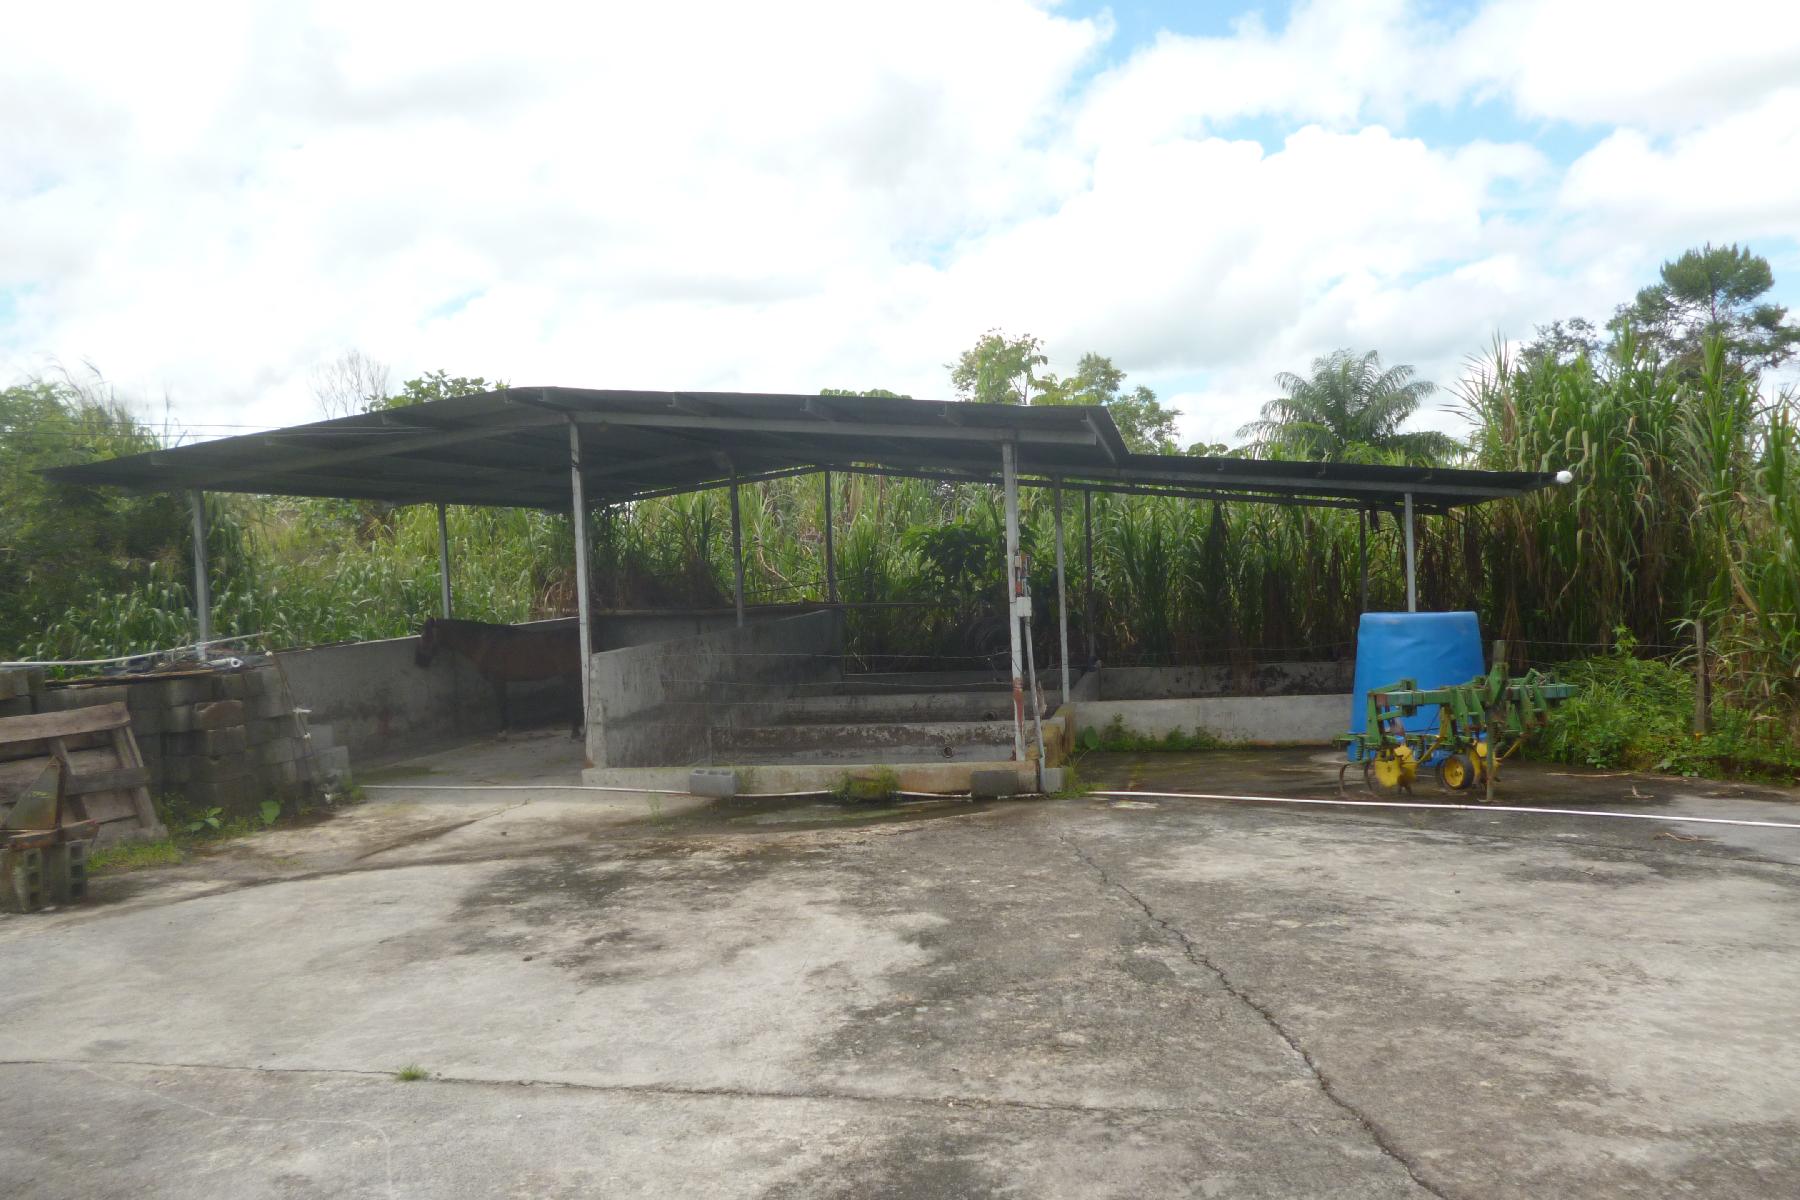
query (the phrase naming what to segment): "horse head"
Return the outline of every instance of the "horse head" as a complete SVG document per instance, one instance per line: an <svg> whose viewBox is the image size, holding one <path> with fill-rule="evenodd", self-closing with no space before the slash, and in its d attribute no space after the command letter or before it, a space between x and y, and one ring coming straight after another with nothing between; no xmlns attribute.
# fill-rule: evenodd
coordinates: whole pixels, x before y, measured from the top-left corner
<svg viewBox="0 0 1800 1200"><path fill-rule="evenodd" d="M438 648L439 636L437 618L427 618L420 631L415 652L415 665L420 668L430 668Z"/></svg>

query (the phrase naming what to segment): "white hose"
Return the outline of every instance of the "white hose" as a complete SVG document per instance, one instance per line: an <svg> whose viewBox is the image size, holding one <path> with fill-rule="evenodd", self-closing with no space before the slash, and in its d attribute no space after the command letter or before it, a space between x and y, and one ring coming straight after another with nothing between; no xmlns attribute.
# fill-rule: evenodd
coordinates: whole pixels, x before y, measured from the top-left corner
<svg viewBox="0 0 1800 1200"><path fill-rule="evenodd" d="M1396 809L1446 810L1491 813L1499 812L1564 816L1581 816L1651 821L1800 830L1800 823L1730 819L1660 814L1495 805L1284 797L1253 795L1128 791L1092 791L1090 795L1106 798L1135 799L1176 799Z"/></svg>

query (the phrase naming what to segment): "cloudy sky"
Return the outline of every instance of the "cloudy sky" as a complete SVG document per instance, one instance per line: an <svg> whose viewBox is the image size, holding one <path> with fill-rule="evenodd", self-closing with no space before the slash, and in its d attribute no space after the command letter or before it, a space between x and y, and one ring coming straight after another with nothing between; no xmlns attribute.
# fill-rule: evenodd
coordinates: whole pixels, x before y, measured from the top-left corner
<svg viewBox="0 0 1800 1200"><path fill-rule="evenodd" d="M369 0L28 6L8 12L8 62L0 83L0 379L83 362L200 433L315 419L312 371L352 347L392 365L395 380L435 367L523 384L787 391L868 386L947 396L946 363L990 326L1043 337L1057 368L1094 349L1178 403L1188 439L1226 440L1270 393L1269 376L1339 346L1374 349L1449 384L1465 356L1561 315L1605 316L1681 249L1705 240L1746 242L1773 262L1781 301L1800 308L1800 6L1785 0L1528 0L1239 4L998 0L387 5Z"/></svg>

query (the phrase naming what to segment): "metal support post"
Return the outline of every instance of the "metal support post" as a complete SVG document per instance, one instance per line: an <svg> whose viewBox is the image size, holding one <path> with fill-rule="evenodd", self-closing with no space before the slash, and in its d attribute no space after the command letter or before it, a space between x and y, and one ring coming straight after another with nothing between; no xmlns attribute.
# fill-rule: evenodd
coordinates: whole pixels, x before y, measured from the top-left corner
<svg viewBox="0 0 1800 1200"><path fill-rule="evenodd" d="M1367 542L1369 515L1367 509L1358 510L1359 530L1359 559L1360 589L1359 614L1369 611L1369 580Z"/></svg>
<svg viewBox="0 0 1800 1200"><path fill-rule="evenodd" d="M442 617L449 620L452 615L452 594L450 560L450 554L447 530L446 504L438 502L436 509L439 549L440 584Z"/></svg>
<svg viewBox="0 0 1800 1200"><path fill-rule="evenodd" d="M1067 705L1070 701L1069 637L1067 606L1062 491L1060 480L1053 482L1054 523L1058 612L1061 662L1061 684L1062 704Z"/></svg>
<svg viewBox="0 0 1800 1200"><path fill-rule="evenodd" d="M1408 612L1417 612L1416 554L1413 501L1413 494L1409 492L1404 495L1404 526L1405 562Z"/></svg>
<svg viewBox="0 0 1800 1200"><path fill-rule="evenodd" d="M190 492L192 519L194 582L194 597L199 655L204 659L207 652L206 644L212 639L211 602L207 544L208 530L203 491L196 489Z"/></svg>
<svg viewBox="0 0 1800 1200"><path fill-rule="evenodd" d="M587 528L587 512L582 471L580 428L572 415L569 422L571 485L571 521L575 551L578 616L578 638L580 658L580 686L583 726L591 743L591 675L592 663L591 606Z"/></svg>
<svg viewBox="0 0 1800 1200"><path fill-rule="evenodd" d="M835 604L838 600L837 581L834 546L833 509L833 480L831 471L827 469L823 472L824 484L824 521L823 525L827 599L829 603Z"/></svg>
<svg viewBox="0 0 1800 1200"><path fill-rule="evenodd" d="M1083 490L1084 526L1084 582L1085 594L1084 617L1087 645L1087 656L1090 670L1098 660L1097 647L1097 633L1094 594L1092 497L1091 490Z"/></svg>
<svg viewBox="0 0 1800 1200"><path fill-rule="evenodd" d="M736 623L740 628L746 624L744 594L744 575L739 486L734 473L729 490L732 547L734 570L734 598L736 614Z"/></svg>
<svg viewBox="0 0 1800 1200"><path fill-rule="evenodd" d="M1001 445L1003 497L1005 516L1006 584L1006 610L1008 619L1011 674L1014 712L1014 747L1015 761L1023 762L1025 757L1024 724L1024 688L1020 622L1020 593L1018 576L1019 556L1019 524L1016 449L1010 442Z"/></svg>

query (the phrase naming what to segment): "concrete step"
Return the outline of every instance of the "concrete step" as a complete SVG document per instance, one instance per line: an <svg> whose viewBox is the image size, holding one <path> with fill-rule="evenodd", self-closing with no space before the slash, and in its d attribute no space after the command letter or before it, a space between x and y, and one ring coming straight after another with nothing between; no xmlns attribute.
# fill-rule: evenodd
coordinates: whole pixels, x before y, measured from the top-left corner
<svg viewBox="0 0 1800 1200"><path fill-rule="evenodd" d="M1011 721L972 721L922 722L873 722L766 725L713 730L712 743L715 755L762 751L852 750L867 755L870 751L911 749L934 752L942 758L944 747L1001 746L1011 747L1012 729Z"/></svg>
<svg viewBox="0 0 1800 1200"><path fill-rule="evenodd" d="M764 725L829 724L858 724L862 723L999 721L1011 719L1012 705L1010 689L990 689L949 692L895 692L809 696L777 702L753 710L745 724Z"/></svg>

